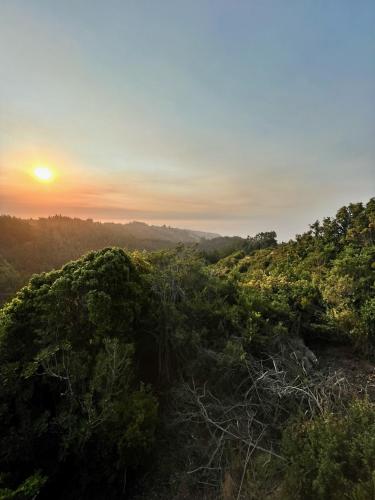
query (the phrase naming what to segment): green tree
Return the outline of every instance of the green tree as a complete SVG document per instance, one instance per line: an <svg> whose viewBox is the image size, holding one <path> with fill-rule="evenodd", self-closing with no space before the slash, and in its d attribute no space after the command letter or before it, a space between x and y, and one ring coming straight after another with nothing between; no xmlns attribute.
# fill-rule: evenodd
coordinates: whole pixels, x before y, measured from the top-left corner
<svg viewBox="0 0 375 500"><path fill-rule="evenodd" d="M137 367L137 346L140 341L142 309L147 305L147 286L138 265L124 251L117 249L105 249L68 264L61 270L34 277L2 311L0 321L0 375L1 379L0 400L0 469L9 477L9 487L13 488L37 469L50 478L46 487L52 496L66 498L70 494L68 488L75 488L77 494L99 498L115 496L123 484L124 471L139 464L152 445L157 418L157 401L148 388L142 384ZM56 476L57 469L71 475L70 484L60 484ZM94 463L97 468L94 476L90 471Z"/></svg>

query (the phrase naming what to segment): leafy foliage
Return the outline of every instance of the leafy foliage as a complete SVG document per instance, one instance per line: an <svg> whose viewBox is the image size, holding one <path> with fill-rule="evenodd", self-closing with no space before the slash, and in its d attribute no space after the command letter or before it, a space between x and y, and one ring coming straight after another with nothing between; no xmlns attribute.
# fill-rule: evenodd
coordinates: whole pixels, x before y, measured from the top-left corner
<svg viewBox="0 0 375 500"><path fill-rule="evenodd" d="M292 426L284 435L284 448L286 455L290 461L286 477L286 487L290 498L297 499L332 500L344 498L355 500L362 500L374 498L375 494L375 405L365 401L358 401L349 408L348 413L341 416L330 414L324 415L319 418Z"/></svg>
<svg viewBox="0 0 375 500"><path fill-rule="evenodd" d="M1 494L6 498L135 498L141 484L146 498L213 498L262 498L292 491L301 498L335 498L335 491L346 490L349 499L366 500L373 496L374 414L373 402L359 401L348 407L348 401L356 398L343 376L318 367L314 346L345 345L351 352L373 361L375 349L375 244L375 198L365 204L352 204L339 210L336 216L313 224L308 232L287 243L277 244L275 232L265 232L246 239L224 239L149 253L108 247L66 264L62 269L36 275L0 310L0 448ZM35 228L4 218L8 248L24 237L24 251ZM4 286L15 287L19 276L8 260L0 260ZM291 426L281 439L285 426L291 421ZM56 220L57 227L67 221Z"/></svg>
<svg viewBox="0 0 375 500"><path fill-rule="evenodd" d="M91 488L104 479L110 481L115 471L137 464L153 440L157 414L157 403L148 388L141 384L134 358L138 341L138 330L143 304L143 281L137 267L122 250L110 249L88 255L80 261L68 264L62 270L34 277L30 282L2 312L0 354L2 361L1 372L1 425L0 457L4 473L16 470L14 481L19 481L31 472L30 467L41 468L49 477L56 474L56 468L74 462L81 464L79 476L85 472L85 456L92 455L105 458L95 479L87 478Z"/></svg>
<svg viewBox="0 0 375 500"><path fill-rule="evenodd" d="M47 478L41 475L40 472L36 472L36 473L29 477L19 486L16 489L12 490L8 488L0 488L0 500L8 500L15 499L22 500L32 498L36 498L40 492L40 491L46 482Z"/></svg>

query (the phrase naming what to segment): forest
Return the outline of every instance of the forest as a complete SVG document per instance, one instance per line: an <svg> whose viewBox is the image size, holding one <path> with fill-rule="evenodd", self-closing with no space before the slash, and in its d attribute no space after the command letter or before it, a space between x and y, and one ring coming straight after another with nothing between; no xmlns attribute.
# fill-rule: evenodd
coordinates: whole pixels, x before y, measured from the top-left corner
<svg viewBox="0 0 375 500"><path fill-rule="evenodd" d="M9 217L1 217L0 286L6 298L0 314L0 499L115 499L332 500L372 500L375 492L375 197L366 204L353 203L341 208L336 215L311 224L308 230L287 243L278 243L274 231L244 238L220 238L216 235L178 235L145 245L123 235L120 228L58 217L35 223ZM63 224L71 233L68 238L52 227Z"/></svg>
<svg viewBox="0 0 375 500"><path fill-rule="evenodd" d="M69 261L78 258L89 251L102 249L111 246L123 247L127 250L156 250L174 248L179 242L188 245L197 245L218 259L222 255L240 248L243 243L243 238L237 237L220 237L218 234L180 229L165 226L153 226L140 222L131 222L126 224L116 223L105 223L95 222L91 219L85 220L58 215L46 218L32 219L23 219L6 215L0 215L0 304L8 298L22 285L28 281L32 274L47 271L58 268Z"/></svg>

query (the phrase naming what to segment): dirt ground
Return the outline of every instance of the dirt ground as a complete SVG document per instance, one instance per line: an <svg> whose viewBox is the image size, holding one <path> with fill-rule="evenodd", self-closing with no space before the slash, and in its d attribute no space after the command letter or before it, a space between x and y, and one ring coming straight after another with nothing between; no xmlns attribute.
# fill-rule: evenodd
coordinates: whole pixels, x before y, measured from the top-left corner
<svg viewBox="0 0 375 500"><path fill-rule="evenodd" d="M357 354L353 353L353 349L348 346L315 346L314 352L318 359L318 368L328 375L338 371L342 373L359 397L363 397L367 396L371 401L375 401L375 363Z"/></svg>

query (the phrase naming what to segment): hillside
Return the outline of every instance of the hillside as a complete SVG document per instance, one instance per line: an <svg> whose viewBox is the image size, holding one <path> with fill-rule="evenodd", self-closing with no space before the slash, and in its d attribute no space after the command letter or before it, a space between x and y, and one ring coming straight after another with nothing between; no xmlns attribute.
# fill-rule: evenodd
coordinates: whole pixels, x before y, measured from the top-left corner
<svg viewBox="0 0 375 500"><path fill-rule="evenodd" d="M169 243L193 243L201 241L203 239L209 240L218 237L218 234L214 233L184 229L174 228L167 226L159 226L149 225L145 223L136 221L125 224L119 224L103 223L107 226L118 226L124 237L126 234L129 238L133 238L142 241L152 240L159 241L166 241Z"/></svg>
<svg viewBox="0 0 375 500"><path fill-rule="evenodd" d="M220 246L220 239L217 234L205 232L181 229L164 226L154 226L139 222L133 222L126 224L103 223L60 216L35 219L24 219L3 215L0 218L0 302L11 294L33 274L58 268L70 260L75 259L89 251L96 250L109 246L116 246L131 250L154 250L166 248L172 248L181 243L190 245L208 241L213 238L217 240L216 246Z"/></svg>
<svg viewBox="0 0 375 500"><path fill-rule="evenodd" d="M76 499L116 499L333 500L345 499L370 500L375 497L375 197L365 205L358 203L341 208L334 217L312 224L309 230L288 243L276 244L274 233L263 233L247 240L240 249L216 261L192 245L150 252L126 251L119 248L105 248L66 264L62 269L34 276L0 312L0 498Z"/></svg>

